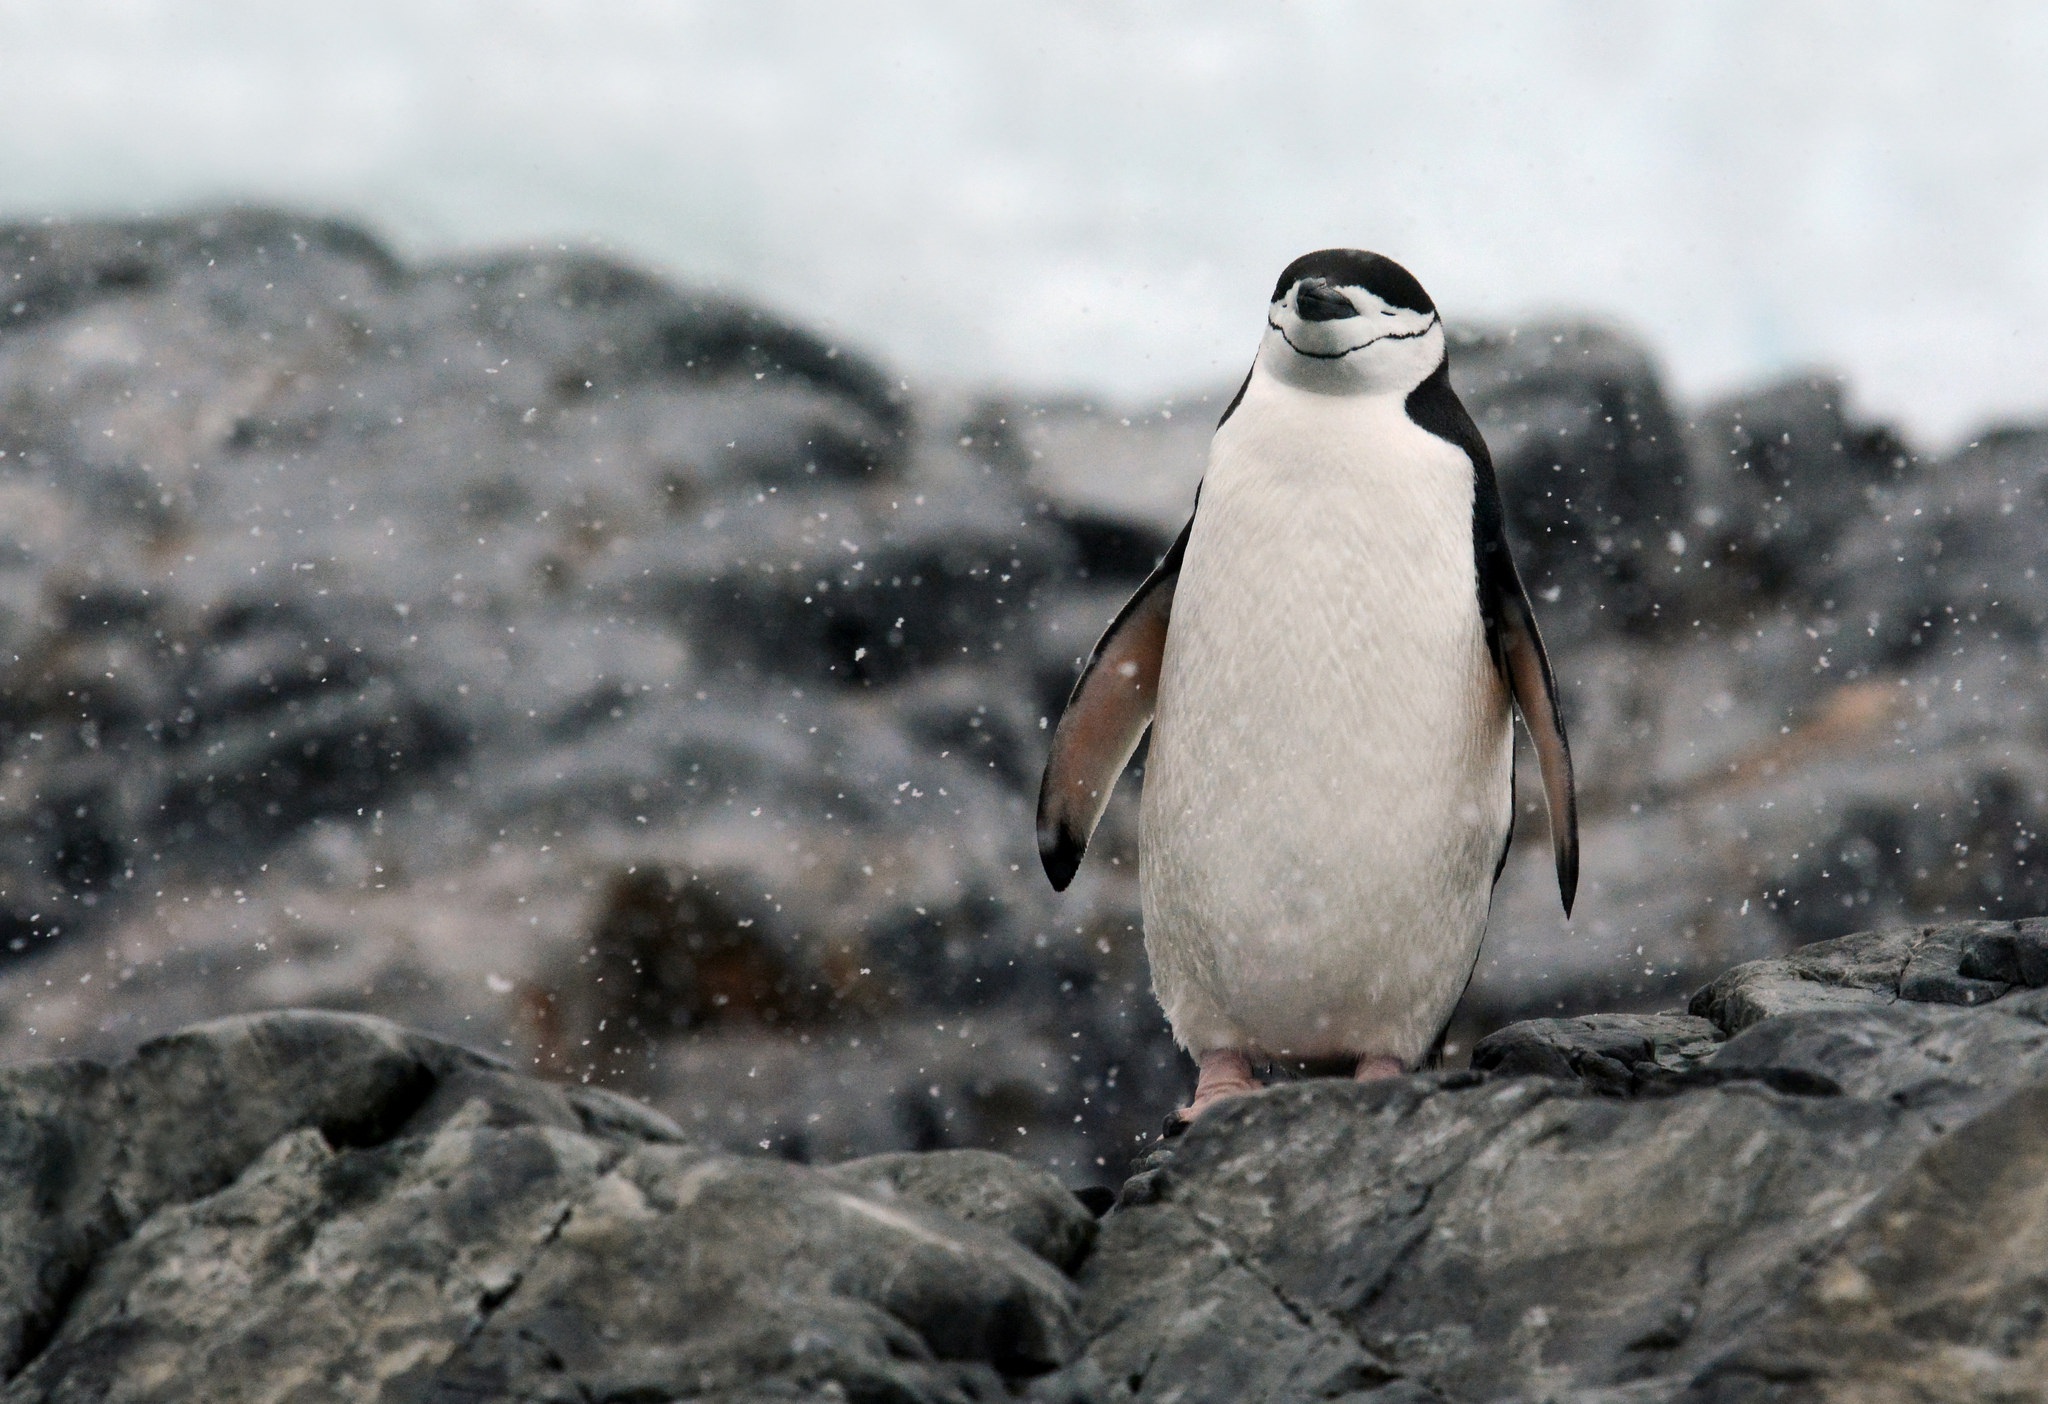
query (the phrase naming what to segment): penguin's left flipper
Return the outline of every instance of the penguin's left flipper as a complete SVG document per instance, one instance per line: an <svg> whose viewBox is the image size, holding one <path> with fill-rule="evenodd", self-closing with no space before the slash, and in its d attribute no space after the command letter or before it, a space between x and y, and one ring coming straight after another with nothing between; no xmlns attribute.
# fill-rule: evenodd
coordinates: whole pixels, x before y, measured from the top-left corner
<svg viewBox="0 0 2048 1404"><path fill-rule="evenodd" d="M1042 864L1055 891L1064 891L1072 880L1118 778L1153 718L1173 597L1193 520L1106 630L1080 676L1055 729L1037 808L1037 837Z"/></svg>
<svg viewBox="0 0 2048 1404"><path fill-rule="evenodd" d="M1524 593L1512 576L1506 588L1497 589L1495 597L1500 643L1508 681L1538 755L1544 785L1560 892L1565 913L1569 916L1575 898L1579 863L1575 789L1572 763L1552 671Z"/></svg>

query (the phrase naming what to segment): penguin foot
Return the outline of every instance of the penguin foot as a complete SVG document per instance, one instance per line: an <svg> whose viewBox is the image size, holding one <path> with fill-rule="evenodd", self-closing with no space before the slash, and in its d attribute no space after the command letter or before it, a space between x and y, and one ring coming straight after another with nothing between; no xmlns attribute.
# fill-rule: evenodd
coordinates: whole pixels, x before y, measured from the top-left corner
<svg viewBox="0 0 2048 1404"><path fill-rule="evenodd" d="M1213 1050L1201 1056L1197 1088L1191 1104L1174 1115L1184 1128L1215 1103L1233 1097L1260 1090L1261 1085L1253 1075L1250 1060L1245 1052L1234 1050Z"/></svg>
<svg viewBox="0 0 2048 1404"><path fill-rule="evenodd" d="M1399 1060L1385 1055L1370 1055L1359 1058L1354 1076L1357 1081L1366 1082L1401 1076L1406 1070Z"/></svg>

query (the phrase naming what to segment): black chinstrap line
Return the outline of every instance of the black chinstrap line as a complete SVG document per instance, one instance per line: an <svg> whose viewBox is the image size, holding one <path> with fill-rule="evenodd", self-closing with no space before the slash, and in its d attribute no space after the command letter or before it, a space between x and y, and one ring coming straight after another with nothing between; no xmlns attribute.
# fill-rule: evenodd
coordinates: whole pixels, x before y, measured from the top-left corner
<svg viewBox="0 0 2048 1404"><path fill-rule="evenodd" d="M1268 326L1282 335L1283 339L1297 354L1314 359L1336 360L1375 344L1388 340L1416 339L1425 335L1439 324L1440 318L1437 314L1432 314L1430 321L1423 327L1412 333L1386 333L1339 352L1320 353L1307 350L1294 343L1283 328L1269 316Z"/></svg>

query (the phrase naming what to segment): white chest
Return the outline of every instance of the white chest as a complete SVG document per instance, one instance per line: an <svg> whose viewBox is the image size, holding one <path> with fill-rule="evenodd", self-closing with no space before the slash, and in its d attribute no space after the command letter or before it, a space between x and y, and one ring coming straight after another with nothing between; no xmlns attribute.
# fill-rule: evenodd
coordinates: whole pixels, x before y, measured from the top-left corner
<svg viewBox="0 0 2048 1404"><path fill-rule="evenodd" d="M1471 688L1474 644L1483 639L1472 539L1473 467L1462 451L1409 421L1398 398L1326 397L1263 382L1217 435L1175 601L1168 667L1186 684L1209 678L1234 695L1281 669L1308 702L1337 688L1366 690L1395 708L1403 696ZM1347 726L1363 719L1356 707L1344 709Z"/></svg>
<svg viewBox="0 0 2048 1404"><path fill-rule="evenodd" d="M1322 1043L1417 1057L1461 987L1483 931L1493 869L1507 833L1511 752L1507 695L1487 649L1472 544L1473 467L1462 451L1411 423L1399 399L1321 396L1258 379L1217 437L1173 603L1143 800L1143 883L1156 986L1183 1041L1297 1047Z"/></svg>

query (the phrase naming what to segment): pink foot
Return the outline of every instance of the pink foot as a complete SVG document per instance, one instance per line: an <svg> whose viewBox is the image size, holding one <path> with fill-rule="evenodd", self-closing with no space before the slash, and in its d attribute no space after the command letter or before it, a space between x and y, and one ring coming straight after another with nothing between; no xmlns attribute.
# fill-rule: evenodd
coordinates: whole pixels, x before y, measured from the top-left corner
<svg viewBox="0 0 2048 1404"><path fill-rule="evenodd" d="M1367 1082L1401 1076L1406 1071L1398 1060L1384 1055L1370 1055L1359 1058L1355 1074L1356 1081Z"/></svg>
<svg viewBox="0 0 2048 1404"><path fill-rule="evenodd" d="M1191 1123L1216 1102L1259 1090L1261 1085L1253 1076L1249 1059L1244 1052L1232 1050L1213 1050L1201 1056L1197 1089L1191 1104L1176 1114L1182 1125Z"/></svg>

